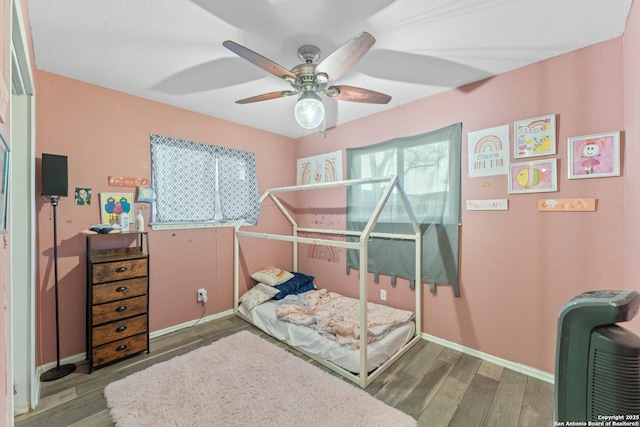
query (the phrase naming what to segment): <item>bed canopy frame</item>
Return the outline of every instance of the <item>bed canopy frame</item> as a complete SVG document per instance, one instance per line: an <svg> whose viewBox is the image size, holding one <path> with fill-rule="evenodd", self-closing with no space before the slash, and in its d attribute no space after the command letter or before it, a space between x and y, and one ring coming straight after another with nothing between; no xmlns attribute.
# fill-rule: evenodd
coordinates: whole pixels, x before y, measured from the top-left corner
<svg viewBox="0 0 640 427"><path fill-rule="evenodd" d="M259 197L260 206L269 197L291 225L292 231L291 235L287 235L245 231L241 229L248 223L240 223L235 227L234 236L234 313L250 323L253 323L239 311L240 246L239 237L245 237L286 241L293 243L293 269L298 272L298 244L310 244L358 250L360 260L359 289L360 331L367 331L367 316L368 242L370 238L415 240L415 332L413 338L391 357L370 373L366 370L367 354L367 334L361 334L360 341L359 374L354 374L331 362L297 347L297 350L362 387L365 388L392 364L421 339L421 295L422 233L404 189L397 175L379 178L366 178L268 189ZM386 187L377 203L376 207L363 230L359 231L307 228L299 227L295 219L277 196L281 193L314 190L386 182ZM395 190L400 198L413 229L413 233L401 234L395 233L373 232L374 228L389 198ZM354 237L356 241L336 240L300 236L300 233L333 236Z"/></svg>

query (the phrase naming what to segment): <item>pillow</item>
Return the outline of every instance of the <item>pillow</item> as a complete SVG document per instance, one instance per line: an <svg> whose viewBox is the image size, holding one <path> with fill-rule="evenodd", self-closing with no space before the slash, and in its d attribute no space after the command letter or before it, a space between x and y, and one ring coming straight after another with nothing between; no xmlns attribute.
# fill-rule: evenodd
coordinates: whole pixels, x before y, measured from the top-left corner
<svg viewBox="0 0 640 427"><path fill-rule="evenodd" d="M154 192L153 188L138 186L138 192L137 201L140 202L149 202L149 203L153 202Z"/></svg>
<svg viewBox="0 0 640 427"><path fill-rule="evenodd" d="M279 291L273 287L266 285L262 283L258 283L258 284L243 294L240 298L241 303L244 304L247 309L250 310L256 306L259 305L275 296Z"/></svg>
<svg viewBox="0 0 640 427"><path fill-rule="evenodd" d="M310 290L315 289L315 285L313 283L314 277L302 273L294 272L291 273L293 277L289 280L279 285L274 287L280 292L275 295L274 299L279 300L290 294L298 294Z"/></svg>
<svg viewBox="0 0 640 427"><path fill-rule="evenodd" d="M255 280L261 283L271 286L275 286L283 283L294 277L293 274L285 270L275 267L268 267L268 268L261 270L250 275Z"/></svg>

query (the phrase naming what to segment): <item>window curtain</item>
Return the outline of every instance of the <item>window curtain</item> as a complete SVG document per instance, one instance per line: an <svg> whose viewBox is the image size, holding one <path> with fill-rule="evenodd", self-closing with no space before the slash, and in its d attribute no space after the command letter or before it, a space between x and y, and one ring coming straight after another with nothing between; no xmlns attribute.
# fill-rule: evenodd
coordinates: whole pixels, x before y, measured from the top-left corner
<svg viewBox="0 0 640 427"><path fill-rule="evenodd" d="M153 223L198 223L242 220L257 221L259 217L259 198L254 153L163 136L150 134L151 148L152 178L155 195L153 210Z"/></svg>
<svg viewBox="0 0 640 427"><path fill-rule="evenodd" d="M369 146L347 149L347 174L349 179L398 175L404 187L423 233L422 282L453 285L458 296L458 246L461 205L461 136L462 124L458 123L429 133L397 139ZM415 257L415 245L413 241L382 240L373 238L368 243L369 262L368 270L374 274L376 283L380 274L391 276L391 283L395 285L396 277L405 277L414 287ZM387 183L352 186L347 189L347 229L361 231L370 217ZM400 200L395 194L387 202L374 231L398 233L412 233L412 229ZM360 267L358 250L347 250L347 269Z"/></svg>
<svg viewBox="0 0 640 427"><path fill-rule="evenodd" d="M220 204L222 216L225 220L239 220L243 219L256 222L259 218L259 191L258 187L254 153L226 148L218 147L219 186L220 190Z"/></svg>

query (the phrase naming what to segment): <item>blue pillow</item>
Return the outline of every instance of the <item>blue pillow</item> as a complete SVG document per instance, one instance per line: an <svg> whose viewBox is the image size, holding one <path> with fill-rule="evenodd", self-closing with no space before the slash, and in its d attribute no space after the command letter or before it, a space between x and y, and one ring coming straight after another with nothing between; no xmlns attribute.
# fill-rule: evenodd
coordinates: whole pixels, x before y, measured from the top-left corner
<svg viewBox="0 0 640 427"><path fill-rule="evenodd" d="M294 277L283 283L274 287L280 291L272 298L279 300L290 294L297 294L305 292L309 290L316 289L313 283L314 277L301 273L296 272L292 272Z"/></svg>

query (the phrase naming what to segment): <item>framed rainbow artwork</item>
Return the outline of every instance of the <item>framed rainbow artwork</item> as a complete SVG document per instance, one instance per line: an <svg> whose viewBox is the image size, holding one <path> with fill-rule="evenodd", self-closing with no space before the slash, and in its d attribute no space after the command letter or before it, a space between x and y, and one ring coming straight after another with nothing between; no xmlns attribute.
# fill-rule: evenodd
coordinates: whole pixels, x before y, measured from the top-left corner
<svg viewBox="0 0 640 427"><path fill-rule="evenodd" d="M478 177L496 175L503 175L508 173L509 155L509 125L501 126L468 133L468 149L469 177Z"/></svg>
<svg viewBox="0 0 640 427"><path fill-rule="evenodd" d="M555 115L548 115L514 122L514 158L523 158L556 154L556 124Z"/></svg>
<svg viewBox="0 0 640 427"><path fill-rule="evenodd" d="M297 160L297 185L303 185L342 180L342 151L339 150L334 152L300 159Z"/></svg>

